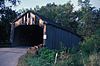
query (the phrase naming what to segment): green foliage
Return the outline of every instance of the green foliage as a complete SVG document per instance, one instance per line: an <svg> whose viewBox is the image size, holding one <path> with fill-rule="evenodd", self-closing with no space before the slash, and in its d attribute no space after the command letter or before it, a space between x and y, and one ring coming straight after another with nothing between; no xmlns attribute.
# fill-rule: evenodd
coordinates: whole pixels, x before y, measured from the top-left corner
<svg viewBox="0 0 100 66"><path fill-rule="evenodd" d="M55 52L46 48L43 48L38 51L38 55L32 56L33 55L29 55L26 59L27 62L29 66L52 66L54 62Z"/></svg>
<svg viewBox="0 0 100 66"><path fill-rule="evenodd" d="M0 35L3 35L1 36L0 37L1 37L1 41L2 39L5 43L7 39L8 42L9 40L10 35L10 31L11 27L10 29L10 23L13 22L13 21L17 16L16 12L11 9L8 7L4 8L6 9L1 9L0 12L1 17L0 20L1 20L0 23L1 27L0 25Z"/></svg>
<svg viewBox="0 0 100 66"><path fill-rule="evenodd" d="M7 1L13 5L17 5L17 3L20 3L20 0L0 0L0 8L2 8L6 7L5 4Z"/></svg>
<svg viewBox="0 0 100 66"><path fill-rule="evenodd" d="M52 4L50 3L45 6L43 6L40 8L35 8L35 12L36 12L41 15L42 15L47 18L53 21L59 25L63 27L73 29L71 30L76 31L78 23L76 21L76 17L77 19L76 14L77 13L73 12L74 7L72 6L74 5L69 2L63 5L57 5L54 3Z"/></svg>
<svg viewBox="0 0 100 66"><path fill-rule="evenodd" d="M78 0L79 5L82 7L86 7L87 8L91 6L90 1L91 0Z"/></svg>
<svg viewBox="0 0 100 66"><path fill-rule="evenodd" d="M93 35L90 37L85 39L85 40L81 45L81 50L89 54L97 51L100 49L100 35L96 34L97 35ZM97 31L97 33L98 33L98 32Z"/></svg>
<svg viewBox="0 0 100 66"><path fill-rule="evenodd" d="M52 50L50 50L46 48L42 48L39 52L39 56L47 61L47 62L51 63L55 62L54 61L55 52Z"/></svg>
<svg viewBox="0 0 100 66"><path fill-rule="evenodd" d="M10 22L11 22L17 17L16 12L11 9L11 8L6 6L5 4L7 1L13 5L15 5L21 1L19 0L0 0L0 35L3 35L1 36L0 36L2 41L3 39L3 42L6 42L6 39L8 41L9 40L10 32Z"/></svg>
<svg viewBox="0 0 100 66"><path fill-rule="evenodd" d="M90 51L91 53L94 49L95 45L93 37L92 38L88 38L84 39L87 40L82 43L82 48L81 46L82 51L86 52L86 53L90 54Z"/></svg>
<svg viewBox="0 0 100 66"><path fill-rule="evenodd" d="M94 34L95 30L100 27L99 25L100 25L99 23L100 15L98 15L100 12L99 13L100 9L96 10L98 9L95 9L95 7L92 7L90 3L90 0L83 0L85 1L79 0L79 5L81 5L81 6L80 10L77 11L78 15L78 19L79 17L78 21L79 25L78 26L78 30L77 28L78 32L77 30L78 34L79 34L83 36L84 37L89 37Z"/></svg>

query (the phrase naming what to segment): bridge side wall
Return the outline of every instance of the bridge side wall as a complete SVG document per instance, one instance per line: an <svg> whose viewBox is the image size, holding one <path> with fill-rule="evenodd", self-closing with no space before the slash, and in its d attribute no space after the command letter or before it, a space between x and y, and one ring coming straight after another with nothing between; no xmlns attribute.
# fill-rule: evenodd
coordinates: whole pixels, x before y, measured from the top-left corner
<svg viewBox="0 0 100 66"><path fill-rule="evenodd" d="M81 40L82 39L77 36L71 33L58 28L50 25L47 25L47 30L46 34L47 32L46 46L47 47L51 49L60 49L66 47L70 47L77 46Z"/></svg>

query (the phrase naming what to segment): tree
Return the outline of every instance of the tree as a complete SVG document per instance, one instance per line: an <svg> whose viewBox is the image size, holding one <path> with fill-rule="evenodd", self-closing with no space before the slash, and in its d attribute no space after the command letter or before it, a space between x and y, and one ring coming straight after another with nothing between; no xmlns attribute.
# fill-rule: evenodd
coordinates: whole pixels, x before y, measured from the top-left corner
<svg viewBox="0 0 100 66"><path fill-rule="evenodd" d="M17 16L16 12L11 9L7 7L5 9L1 9L1 13L0 14L2 14L1 19L1 23L0 21L1 25L0 23L1 28L0 33L1 35L5 35L1 37L4 38L6 38L4 39L9 41L10 33L10 23L13 22L13 21ZM4 41L4 40L3 38L2 41Z"/></svg>
<svg viewBox="0 0 100 66"><path fill-rule="evenodd" d="M20 0L0 0L0 8L2 8L6 7L5 2L7 2L7 1L13 5L17 5L17 3L20 3Z"/></svg>
<svg viewBox="0 0 100 66"><path fill-rule="evenodd" d="M96 54L100 52L100 25L98 21L99 21L100 15L98 15L99 11L100 10L94 10L93 12L95 17L91 16L94 18L95 23L94 24L96 29L95 29L93 34L89 36L85 36L85 40L80 44L82 46L80 46L83 53L89 55L94 54L92 53ZM93 19L92 18L92 20L93 20ZM91 29L90 28L90 30L91 30Z"/></svg>
<svg viewBox="0 0 100 66"><path fill-rule="evenodd" d="M90 1L91 0L83 0L85 1L81 0L78 0L78 4L82 7L89 8L91 6Z"/></svg>
<svg viewBox="0 0 100 66"><path fill-rule="evenodd" d="M91 7L90 0L83 0L85 1L79 0L79 5L81 5L81 8L78 12L78 20L79 24L78 29L79 27L78 33L82 35L83 36L90 36L94 34L96 28L96 24L98 19L96 14L97 12L95 8L96 7Z"/></svg>
<svg viewBox="0 0 100 66"><path fill-rule="evenodd" d="M4 42L9 41L10 33L10 22L12 22L17 16L16 12L9 7L6 7L5 2L7 2L7 1L11 3L13 4L11 5L15 5L14 6L21 1L17 0L0 0L0 36L1 34L0 38L0 42Z"/></svg>
<svg viewBox="0 0 100 66"><path fill-rule="evenodd" d="M57 5L54 3L52 4L50 3L45 6L43 6L40 8L38 8L38 11L36 7L35 10L38 14L42 15L47 18L51 20L57 24L65 28L69 28L73 30L73 31L77 31L76 30L78 23L76 21L76 17L77 19L76 14L77 13L73 12L73 4L72 4L69 2L63 5Z"/></svg>

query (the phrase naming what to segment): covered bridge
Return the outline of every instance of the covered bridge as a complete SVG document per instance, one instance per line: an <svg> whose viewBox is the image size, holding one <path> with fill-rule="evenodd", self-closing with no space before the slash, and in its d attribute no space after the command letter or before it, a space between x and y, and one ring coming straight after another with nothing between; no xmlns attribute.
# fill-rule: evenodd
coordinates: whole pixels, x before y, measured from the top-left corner
<svg viewBox="0 0 100 66"><path fill-rule="evenodd" d="M13 46L32 46L41 44L45 44L45 46L51 49L58 49L62 47L60 46L67 47L72 47L78 45L79 43L82 39L80 36L75 33L74 33L69 30L65 29L60 26L59 26L53 22L52 22L45 18L32 11L27 11L27 12L20 16L11 23L11 27L10 42L11 42Z"/></svg>

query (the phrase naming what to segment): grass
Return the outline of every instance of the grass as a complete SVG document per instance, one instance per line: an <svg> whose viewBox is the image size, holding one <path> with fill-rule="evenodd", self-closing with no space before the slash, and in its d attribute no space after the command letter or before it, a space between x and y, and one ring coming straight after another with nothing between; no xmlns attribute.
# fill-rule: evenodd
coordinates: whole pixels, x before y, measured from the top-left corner
<svg viewBox="0 0 100 66"><path fill-rule="evenodd" d="M100 52L99 52L96 54L95 52L91 54L89 54L89 56L84 55L86 56L84 56L79 53L79 52L72 54L71 53L67 54L66 52L62 51L60 51L57 59L57 63L55 64L54 65L54 60L55 52L47 49L40 49L39 52L39 54L34 56L33 55L28 53L20 57L19 61L17 66L100 66Z"/></svg>
<svg viewBox="0 0 100 66"><path fill-rule="evenodd" d="M26 53L26 54L21 56L19 59L17 66L28 66L27 61L26 63L26 58L30 55Z"/></svg>
<svg viewBox="0 0 100 66"><path fill-rule="evenodd" d="M20 57L19 61L17 66L53 66L51 65L55 62L54 61L55 52L51 50L45 49L47 48L43 48L39 50L38 53L38 54L33 55L29 53L27 53L24 55Z"/></svg>

